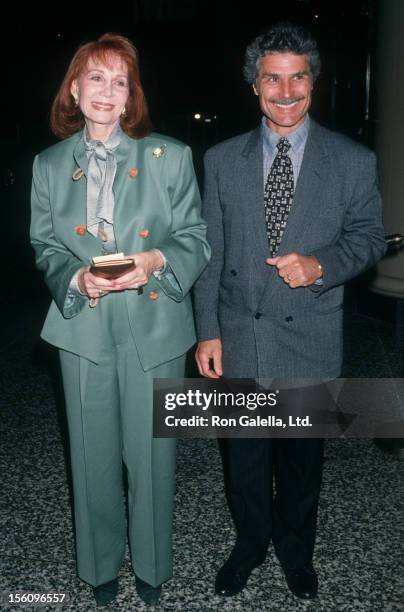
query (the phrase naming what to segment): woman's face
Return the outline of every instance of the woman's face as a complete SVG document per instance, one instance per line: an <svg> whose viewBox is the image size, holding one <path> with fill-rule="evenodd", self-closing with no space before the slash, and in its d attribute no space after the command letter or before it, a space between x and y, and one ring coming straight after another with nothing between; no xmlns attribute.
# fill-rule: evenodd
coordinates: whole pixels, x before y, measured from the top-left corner
<svg viewBox="0 0 404 612"><path fill-rule="evenodd" d="M112 132L124 109L129 95L128 69L126 63L117 55L111 55L108 65L95 62L91 57L85 70L71 85L71 93L76 100L84 116L89 134L91 138L97 138L105 141Z"/></svg>

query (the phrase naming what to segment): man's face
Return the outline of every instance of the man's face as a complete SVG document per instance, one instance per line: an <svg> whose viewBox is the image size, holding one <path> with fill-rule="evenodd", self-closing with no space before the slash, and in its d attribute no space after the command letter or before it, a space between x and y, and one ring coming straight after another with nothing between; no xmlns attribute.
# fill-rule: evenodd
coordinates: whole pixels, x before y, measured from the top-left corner
<svg viewBox="0 0 404 612"><path fill-rule="evenodd" d="M267 125L273 130L284 136L295 130L303 121L311 103L311 93L313 85L309 62L307 55L298 55L286 52L284 53L275 53L264 56L261 60L254 90L259 97L260 107L267 120Z"/></svg>

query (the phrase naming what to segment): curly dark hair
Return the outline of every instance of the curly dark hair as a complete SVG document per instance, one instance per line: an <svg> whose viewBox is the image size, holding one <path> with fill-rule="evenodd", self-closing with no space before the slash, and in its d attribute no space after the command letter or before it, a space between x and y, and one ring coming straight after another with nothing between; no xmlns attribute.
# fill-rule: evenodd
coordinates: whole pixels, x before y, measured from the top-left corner
<svg viewBox="0 0 404 612"><path fill-rule="evenodd" d="M314 82L320 72L321 62L316 42L309 31L302 26L286 22L281 22L274 25L253 40L246 50L243 72L245 80L252 85L256 81L260 60L263 57L272 53L292 53L298 55L307 55L309 60L311 73Z"/></svg>

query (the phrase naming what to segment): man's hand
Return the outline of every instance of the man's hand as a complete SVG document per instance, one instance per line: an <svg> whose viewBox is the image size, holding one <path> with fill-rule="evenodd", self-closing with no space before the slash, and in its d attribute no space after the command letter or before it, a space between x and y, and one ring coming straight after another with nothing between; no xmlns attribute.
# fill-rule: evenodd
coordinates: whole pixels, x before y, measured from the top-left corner
<svg viewBox="0 0 404 612"><path fill-rule="evenodd" d="M265 259L268 265L276 266L279 275L291 288L306 287L314 283L317 279L321 278L323 273L321 265L315 256L306 256L295 252L282 256Z"/></svg>
<svg viewBox="0 0 404 612"><path fill-rule="evenodd" d="M223 375L222 366L222 344L220 339L214 339L199 342L198 345L195 356L198 368L200 374L205 377L216 379ZM211 360L213 363L213 368L211 368Z"/></svg>

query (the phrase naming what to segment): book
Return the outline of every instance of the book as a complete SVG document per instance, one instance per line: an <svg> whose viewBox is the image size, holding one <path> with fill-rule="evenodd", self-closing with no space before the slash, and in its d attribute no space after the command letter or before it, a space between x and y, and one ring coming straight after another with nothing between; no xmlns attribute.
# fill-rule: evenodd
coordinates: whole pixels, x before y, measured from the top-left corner
<svg viewBox="0 0 404 612"><path fill-rule="evenodd" d="M125 257L123 253L118 253L109 255L93 257L91 266L90 267L90 272L96 276L108 279L112 279L117 278L136 267L133 259Z"/></svg>

